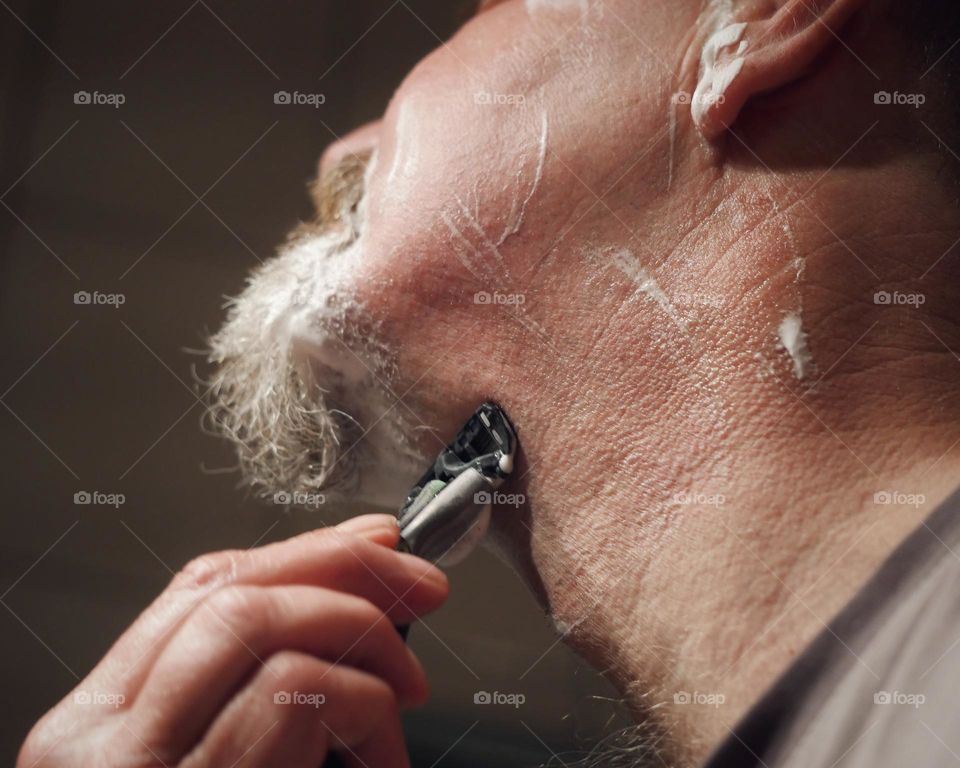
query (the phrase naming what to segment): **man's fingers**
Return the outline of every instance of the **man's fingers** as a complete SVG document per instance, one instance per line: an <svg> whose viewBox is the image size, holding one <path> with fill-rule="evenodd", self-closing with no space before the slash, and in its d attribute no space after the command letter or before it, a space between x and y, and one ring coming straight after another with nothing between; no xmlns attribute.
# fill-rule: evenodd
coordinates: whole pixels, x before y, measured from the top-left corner
<svg viewBox="0 0 960 768"><path fill-rule="evenodd" d="M272 656L246 686L230 703L211 726L200 743L181 763L182 768L240 765L261 768L280 766L315 768L322 765L329 750L338 751L352 760L355 756L365 760L367 768L409 768L399 717L400 708L391 688L378 678L350 667L336 666L306 655L288 651ZM376 763L366 759L363 755L376 755Z"/></svg>
<svg viewBox="0 0 960 768"><path fill-rule="evenodd" d="M217 591L191 615L157 660L131 710L135 730L152 741L166 740L163 747L165 754L184 754L199 738L207 726L263 660L287 650L305 653L334 664L339 663L363 670L384 681L403 705L418 705L427 698L427 683L423 669L382 610L360 597L328 589L301 586L271 587L234 586ZM261 674L280 676L268 663L261 670Z"/></svg>
<svg viewBox="0 0 960 768"><path fill-rule="evenodd" d="M367 539L391 548L395 547L399 539L399 528L395 516L383 514L369 514L351 518L335 526L338 531L362 536Z"/></svg>
<svg viewBox="0 0 960 768"><path fill-rule="evenodd" d="M301 584L335 587L340 590L358 593L365 590L369 599L379 605L391 605L401 598L409 606L408 619L417 615L424 596L429 610L435 607L435 589L418 589L422 587L446 588L446 577L434 566L419 558L392 551L399 538L399 531L391 521L391 526L354 533L337 527L307 533L289 540L252 550L237 557L221 558L215 554L205 563L188 568L174 582L173 587L190 588L197 586L197 576L202 584L212 579L221 584L236 583L268 586L280 584ZM371 541L370 537L382 540L388 536L389 547ZM416 588L412 589L411 574Z"/></svg>
<svg viewBox="0 0 960 768"><path fill-rule="evenodd" d="M248 551L230 551L208 554L191 561L174 579L171 584L120 638L92 675L131 700L142 685L153 663L185 620L210 593L227 584L247 584L265 586L292 584L321 586L361 595L390 613L397 623L408 623L414 618L438 607L446 597L448 587L445 576L433 566L420 559L392 551L400 535L395 522L390 515L367 515L349 520L338 526L310 532L285 541Z"/></svg>

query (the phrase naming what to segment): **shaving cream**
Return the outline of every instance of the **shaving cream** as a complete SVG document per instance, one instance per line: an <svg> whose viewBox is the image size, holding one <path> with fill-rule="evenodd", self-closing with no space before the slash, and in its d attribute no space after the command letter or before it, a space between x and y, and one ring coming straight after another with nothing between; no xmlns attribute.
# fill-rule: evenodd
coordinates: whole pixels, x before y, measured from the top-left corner
<svg viewBox="0 0 960 768"><path fill-rule="evenodd" d="M812 359L807 340L806 334L802 326L802 320L799 312L791 312L784 316L779 326L778 333L780 343L791 359L795 377L799 380L803 380L812 363Z"/></svg>
<svg viewBox="0 0 960 768"><path fill-rule="evenodd" d="M701 128L707 107L723 101L727 89L739 74L744 64L743 56L747 48L747 42L741 40L747 25L743 22L723 26L710 36L704 46L701 57L700 77L691 104L691 113L696 124ZM731 59L722 66L718 66L718 57L723 50L739 43L740 44Z"/></svg>

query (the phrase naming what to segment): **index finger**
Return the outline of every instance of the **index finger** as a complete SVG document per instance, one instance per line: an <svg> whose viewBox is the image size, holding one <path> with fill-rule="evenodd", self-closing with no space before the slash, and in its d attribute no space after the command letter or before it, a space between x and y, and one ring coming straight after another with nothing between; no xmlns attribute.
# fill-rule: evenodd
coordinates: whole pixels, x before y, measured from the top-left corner
<svg viewBox="0 0 960 768"><path fill-rule="evenodd" d="M202 600L214 590L230 584L269 586L288 584L320 586L354 594L367 599L399 623L405 623L438 607L445 600L448 590L447 576L427 561L392 549L399 537L399 531L393 518L387 515L373 515L353 519L334 527L327 527L248 551L225 551L204 555L188 563L159 597L138 618L110 650L92 674L102 678L131 699L139 689L156 659L176 630Z"/></svg>

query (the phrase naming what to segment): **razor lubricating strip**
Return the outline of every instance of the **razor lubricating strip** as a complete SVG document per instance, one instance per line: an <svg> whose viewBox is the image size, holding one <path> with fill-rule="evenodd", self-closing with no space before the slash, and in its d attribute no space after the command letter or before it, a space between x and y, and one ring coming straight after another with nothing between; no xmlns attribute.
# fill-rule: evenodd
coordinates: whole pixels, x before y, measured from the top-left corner
<svg viewBox="0 0 960 768"><path fill-rule="evenodd" d="M434 463L413 488L398 513L398 522L401 532L400 548L442 565L452 565L464 559L481 540L489 524L493 491L500 487L513 469L516 440L512 427L502 409L493 403L484 403L473 414L450 445L438 456Z"/></svg>

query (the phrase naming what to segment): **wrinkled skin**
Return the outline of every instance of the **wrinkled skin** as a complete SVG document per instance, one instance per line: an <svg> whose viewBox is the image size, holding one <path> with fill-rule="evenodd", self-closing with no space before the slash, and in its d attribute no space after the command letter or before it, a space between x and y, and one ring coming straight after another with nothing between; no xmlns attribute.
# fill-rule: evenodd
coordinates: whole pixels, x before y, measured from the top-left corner
<svg viewBox="0 0 960 768"><path fill-rule="evenodd" d="M826 47L812 72L748 103L737 117L736 134L708 141L679 105L671 153L671 95L694 92L705 24L699 3L608 2L581 19L577 10L528 12L520 2L506 2L482 14L410 73L381 120L329 149L322 163L329 168L346 152L377 151L368 191L367 247L359 292L399 353L403 401L445 441L478 402L494 396L517 424L525 459L513 489L527 495L526 508L498 510L498 542L513 554L571 641L635 697L638 711L667 700L678 690L722 690L728 706L689 713L670 705L656 713L687 755L701 756L897 543L951 488L954 433L944 411L957 383L957 310L950 286L957 264L948 258L919 280L960 235L952 188L939 174L950 160L933 140L914 143L912 116L881 111L872 103L878 81L838 42ZM893 33L866 19L868 8L844 27L846 38L889 87L918 74L889 55ZM799 383L776 334L783 313L800 306L815 370ZM629 248L671 301L685 328L613 265L617 249ZM544 115L547 123L543 170L519 230L493 249L535 179ZM921 510L876 507L872 495L886 487L925 493ZM873 295L879 289L925 292L922 309L874 306ZM475 291L524 295L521 308L474 305ZM477 104L479 92L524 95L520 104ZM724 497L724 506L676 503L677 494Z"/></svg>

